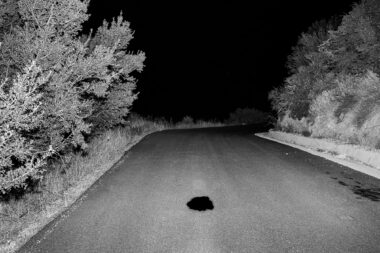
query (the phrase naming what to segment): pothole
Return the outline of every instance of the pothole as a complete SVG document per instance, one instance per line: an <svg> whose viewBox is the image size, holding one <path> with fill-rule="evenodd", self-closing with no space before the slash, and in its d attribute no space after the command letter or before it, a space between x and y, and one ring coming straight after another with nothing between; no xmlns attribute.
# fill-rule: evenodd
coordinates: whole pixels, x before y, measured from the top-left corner
<svg viewBox="0 0 380 253"><path fill-rule="evenodd" d="M206 196L202 196L198 197L195 197L190 200L187 204L188 207L193 210L200 211L213 210L214 208L214 206L211 200Z"/></svg>

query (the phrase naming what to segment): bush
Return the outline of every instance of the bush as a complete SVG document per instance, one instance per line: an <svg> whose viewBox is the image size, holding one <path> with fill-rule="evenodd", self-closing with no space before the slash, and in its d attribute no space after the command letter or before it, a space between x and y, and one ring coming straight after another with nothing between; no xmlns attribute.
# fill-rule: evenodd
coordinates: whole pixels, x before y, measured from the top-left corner
<svg viewBox="0 0 380 253"><path fill-rule="evenodd" d="M188 125L194 124L194 119L190 116L185 116L180 123L181 124L190 124Z"/></svg>
<svg viewBox="0 0 380 253"><path fill-rule="evenodd" d="M308 116L309 108L314 99L323 92L337 88L337 79L344 78L356 79L366 75L365 79L370 79L368 71L373 73L380 74L380 53L380 35L378 27L380 26L380 15L372 10L379 8L379 1L371 0L364 0L360 3L354 5L352 11L343 17L341 24L337 26L338 22L327 23L323 22L316 23L313 28L301 36L296 47L293 48L293 52L289 57L287 65L291 74L285 81L283 88L273 90L270 94L270 98L272 102L272 106L280 115L289 110L292 118L300 119ZM367 105L373 105L372 101L363 102L363 113L360 115L366 115L370 112ZM352 81L364 86L356 90L369 91L368 87L361 81ZM347 106L351 105L349 96L341 98L347 102ZM351 83L346 80L342 83ZM356 123L361 124L361 119Z"/></svg>
<svg viewBox="0 0 380 253"><path fill-rule="evenodd" d="M90 1L72 0L63 1L49 0L22 0L8 1L0 0L0 13L5 17L1 21L0 38L2 42L0 48L1 57L0 62L1 94L1 128L3 139L0 173L0 180L8 182L6 188L17 187L28 177L33 177L42 166L46 152L51 149L58 155L62 155L74 148L84 150L87 146L86 138L96 131L101 132L126 123L125 119L133 102L137 97L134 91L137 81L130 73L143 70L144 53L131 54L126 51L133 33L121 15L110 23L104 22L94 35L79 36L83 23L88 19L87 8ZM11 141L14 149L20 149L13 156L8 154L12 148L3 146ZM9 178L19 178L16 181ZM20 88L24 85L29 88Z"/></svg>
<svg viewBox="0 0 380 253"><path fill-rule="evenodd" d="M338 23L338 18L334 18L327 22L324 20L313 23L306 33L302 33L298 40L297 45L292 48L292 53L288 57L286 65L290 74L285 80L282 86L274 89L269 93L269 97L273 109L276 110L280 117L288 113L291 118L300 119L308 116L309 108L314 98L320 94L323 90L330 89L332 80L335 76L330 73L327 60L329 59L325 54L319 51L319 47L328 37L328 31L337 27Z"/></svg>
<svg viewBox="0 0 380 253"><path fill-rule="evenodd" d="M194 119L190 116L186 115L188 116L184 116L182 120L176 123L175 126L177 128L193 128L194 126Z"/></svg>
<svg viewBox="0 0 380 253"><path fill-rule="evenodd" d="M380 13L372 11L380 7L379 0L363 0L359 3L353 5L353 9L342 18L340 25L336 22L329 24L325 22L319 23L307 33L302 35L292 53L289 57L287 66L291 75L285 79L285 83L282 87L272 90L269 95L273 108L279 115L279 128L285 131L308 134L307 130L313 137L333 138L352 143L375 147L379 147L378 122L380 103L380 29Z"/></svg>
<svg viewBox="0 0 380 253"><path fill-rule="evenodd" d="M380 106L377 106L377 107L373 109L371 113L368 117L367 119L361 127L360 131L359 140L360 143L366 146L372 147L378 149L380 149Z"/></svg>
<svg viewBox="0 0 380 253"><path fill-rule="evenodd" d="M4 87L5 83L4 80L0 88L0 187L0 192L4 193L14 187L25 186L25 181L28 177L35 179L40 177L41 168L45 165L46 159L53 151L51 147L40 147L37 145L38 141L29 138L30 134L41 127L45 114L42 107L42 95L39 89L49 81L50 74L41 72L41 69L35 66L35 62L32 62L22 73L18 75L8 92L4 92Z"/></svg>
<svg viewBox="0 0 380 253"><path fill-rule="evenodd" d="M281 119L279 119L277 124L281 131L282 131L301 134L305 136L310 136L310 123L308 119L307 118L303 118L300 120L291 118L288 111Z"/></svg>
<svg viewBox="0 0 380 253"><path fill-rule="evenodd" d="M313 123L311 127L312 136L316 137L335 138L349 143L360 144L372 147L378 146L379 138L377 126L380 106L379 102L380 94L380 81L374 72L369 72L362 77L345 76L337 80L337 88L333 90L324 92L315 99L311 107L310 114L313 119Z"/></svg>
<svg viewBox="0 0 380 253"><path fill-rule="evenodd" d="M356 107L357 112L356 113L354 124L359 127L363 124L374 108L380 105L380 80L377 74L371 71L367 71L364 75L358 77L358 76L345 75L338 79L337 80L337 93L340 98L349 98L351 102L347 104L341 103L342 107L344 104L343 111L352 110L353 107Z"/></svg>

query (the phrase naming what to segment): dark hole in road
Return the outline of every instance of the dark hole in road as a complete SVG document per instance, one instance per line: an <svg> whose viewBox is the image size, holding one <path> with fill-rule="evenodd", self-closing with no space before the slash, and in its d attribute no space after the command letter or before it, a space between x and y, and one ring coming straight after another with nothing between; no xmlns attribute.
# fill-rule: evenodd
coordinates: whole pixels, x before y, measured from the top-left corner
<svg viewBox="0 0 380 253"><path fill-rule="evenodd" d="M203 196L199 197L195 197L190 200L187 204L187 205L190 209L200 211L213 210L214 208L214 206L211 200L206 196Z"/></svg>

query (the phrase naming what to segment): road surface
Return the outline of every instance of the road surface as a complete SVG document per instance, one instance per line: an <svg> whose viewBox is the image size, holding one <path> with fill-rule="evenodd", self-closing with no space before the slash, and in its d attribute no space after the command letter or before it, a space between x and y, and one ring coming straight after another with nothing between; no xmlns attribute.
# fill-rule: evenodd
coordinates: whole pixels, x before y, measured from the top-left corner
<svg viewBox="0 0 380 253"><path fill-rule="evenodd" d="M59 217L28 242L19 252L71 252L75 253L88 252L163 252L215 253L222 252L380 252L380 181L324 159L293 148L254 136L252 126L164 131L149 135L129 151L117 165L103 176L72 208ZM212 202L214 209L201 212L189 209L186 204L196 196L207 196Z"/></svg>

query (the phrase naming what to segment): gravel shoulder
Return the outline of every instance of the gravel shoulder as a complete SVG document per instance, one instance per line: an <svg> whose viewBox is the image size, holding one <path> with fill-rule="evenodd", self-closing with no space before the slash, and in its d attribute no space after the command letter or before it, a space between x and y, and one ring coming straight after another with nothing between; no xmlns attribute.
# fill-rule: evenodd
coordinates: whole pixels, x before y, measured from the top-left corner
<svg viewBox="0 0 380 253"><path fill-rule="evenodd" d="M256 136L270 140L293 147L335 162L348 167L352 169L380 179L380 150L376 150L356 145L347 144L343 144L333 140L325 139L319 139L303 136L296 134L288 133L277 131L267 131L269 132L255 133Z"/></svg>

